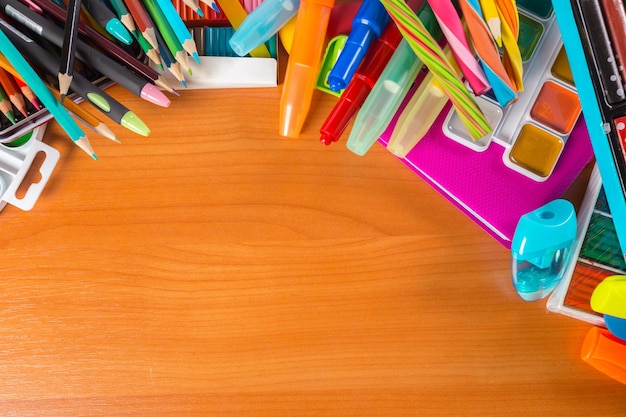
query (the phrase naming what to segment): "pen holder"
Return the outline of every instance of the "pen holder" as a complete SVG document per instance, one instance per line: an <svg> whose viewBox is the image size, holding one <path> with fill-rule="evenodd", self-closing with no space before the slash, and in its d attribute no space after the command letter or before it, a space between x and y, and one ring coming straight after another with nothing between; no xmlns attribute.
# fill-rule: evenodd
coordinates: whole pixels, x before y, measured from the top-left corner
<svg viewBox="0 0 626 417"><path fill-rule="evenodd" d="M0 145L0 211L9 203L23 210L28 210L32 209L48 181L60 157L58 150L40 141L46 126L41 126L32 131L26 141L16 146ZM29 172L34 169L38 170L37 174L28 176ZM29 178L34 178L29 184L26 180Z"/></svg>
<svg viewBox="0 0 626 417"><path fill-rule="evenodd" d="M558 199L522 216L519 221L512 242L512 278L513 284L520 297L526 301L534 301L545 297L554 289L563 276L566 269L576 234L577 225L575 211L572 204L568 200Z"/></svg>

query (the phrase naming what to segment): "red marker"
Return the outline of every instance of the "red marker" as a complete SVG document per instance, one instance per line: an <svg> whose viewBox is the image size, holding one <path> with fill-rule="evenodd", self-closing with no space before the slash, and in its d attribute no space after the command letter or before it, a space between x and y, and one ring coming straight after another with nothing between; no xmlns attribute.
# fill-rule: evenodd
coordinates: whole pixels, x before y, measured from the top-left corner
<svg viewBox="0 0 626 417"><path fill-rule="evenodd" d="M333 142L337 141L367 97L401 40L402 35L391 20L386 26L380 37L374 43L364 58L362 63L355 73L352 79L342 94L320 129L321 136L320 140L324 145L329 145Z"/></svg>

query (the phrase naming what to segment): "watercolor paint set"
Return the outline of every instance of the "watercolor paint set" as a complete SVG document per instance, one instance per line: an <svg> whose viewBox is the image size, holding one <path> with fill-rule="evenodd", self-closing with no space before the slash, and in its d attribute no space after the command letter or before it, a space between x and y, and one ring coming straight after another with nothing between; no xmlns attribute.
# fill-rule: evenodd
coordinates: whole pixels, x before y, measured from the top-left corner
<svg viewBox="0 0 626 417"><path fill-rule="evenodd" d="M626 159L625 155L626 131L626 96L624 92L624 86L626 82L626 12L623 0L553 0L555 13L563 38L569 61L573 63L572 71L582 106L582 111L587 124L591 141L606 195L608 204L611 209L613 222L620 244L622 257L626 252Z"/></svg>
<svg viewBox="0 0 626 417"><path fill-rule="evenodd" d="M190 60L191 76L185 77L186 89L236 88L276 87L278 83L278 36L273 37L261 47L262 51L257 54L243 57L237 55L229 45L229 41L235 31L225 12L217 12L204 3L199 3L203 17L185 5L182 0L174 0L173 4L183 20L190 30L197 47L200 63ZM229 8L239 7L237 16L244 16L240 13L248 13L257 6L259 2L245 0L235 3L229 1ZM172 75L165 72L163 78L174 85L179 82ZM221 8L218 1L217 7Z"/></svg>
<svg viewBox="0 0 626 417"><path fill-rule="evenodd" d="M545 181L551 174L558 161L570 134L581 112L580 105L565 53L562 47L561 35L550 3L526 0L517 1L520 19L520 32L518 42L523 63L523 77L524 91L519 93L518 100L504 109L499 106L495 98L488 93L477 98L479 105L494 128L492 133L476 141L472 140L454 110L449 113L443 127L446 136L478 152L482 152L493 143L504 147L503 162L506 166L536 181Z"/></svg>

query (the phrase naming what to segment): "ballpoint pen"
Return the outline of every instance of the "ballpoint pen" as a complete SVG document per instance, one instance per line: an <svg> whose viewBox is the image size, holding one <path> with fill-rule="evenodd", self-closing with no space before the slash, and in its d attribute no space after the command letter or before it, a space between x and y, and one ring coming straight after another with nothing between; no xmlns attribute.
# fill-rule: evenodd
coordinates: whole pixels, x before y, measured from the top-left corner
<svg viewBox="0 0 626 417"><path fill-rule="evenodd" d="M313 95L316 80L321 63L322 50L324 45L326 32L331 11L335 0L302 0L296 19L296 26L281 96L279 119L280 117L279 133L283 136L295 138L299 136L309 111Z"/></svg>
<svg viewBox="0 0 626 417"><path fill-rule="evenodd" d="M298 11L300 0L264 0L251 12L246 17L230 39L229 43L234 52L240 56L245 56L253 49L267 41L283 27Z"/></svg>
<svg viewBox="0 0 626 417"><path fill-rule="evenodd" d="M97 69L101 73L130 91L139 97L163 107L169 106L170 101L154 84L140 77L116 61L77 38L76 43L76 56L82 61ZM58 47L64 43L64 31L44 17L34 12L16 0L0 0L0 7L6 15L18 22L22 23L24 27L29 28Z"/></svg>
<svg viewBox="0 0 626 417"><path fill-rule="evenodd" d="M0 45L2 50L2 54L14 68L19 71L24 80L33 90L47 109L67 134L73 142L93 158L98 159L92 148L87 137L82 130L76 123L69 114L55 98L34 70L11 41L8 38L5 31L9 32L15 29L7 22L0 18Z"/></svg>
<svg viewBox="0 0 626 417"><path fill-rule="evenodd" d="M320 141L327 146L338 140L360 108L366 99L400 42L402 37L394 22L389 22L381 35L370 48L359 67L320 128Z"/></svg>
<svg viewBox="0 0 626 417"><path fill-rule="evenodd" d="M352 28L340 53L328 76L328 83L331 90L336 92L345 89L361 62L372 41L380 36L386 24L389 19L389 15L379 0L363 0L352 23Z"/></svg>

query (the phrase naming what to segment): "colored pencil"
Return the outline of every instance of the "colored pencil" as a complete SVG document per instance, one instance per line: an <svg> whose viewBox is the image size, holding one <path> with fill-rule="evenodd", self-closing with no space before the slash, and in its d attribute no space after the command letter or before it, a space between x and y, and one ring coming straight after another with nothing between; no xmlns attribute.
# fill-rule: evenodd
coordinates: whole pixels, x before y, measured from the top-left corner
<svg viewBox="0 0 626 417"><path fill-rule="evenodd" d="M0 69L0 82L10 101L13 105L24 117L28 117L28 113L26 107L24 97L18 87L10 73L3 69Z"/></svg>
<svg viewBox="0 0 626 417"><path fill-rule="evenodd" d="M463 75L469 84L475 95L482 95L490 89L490 86L482 68L474 56L467 40L462 22L453 5L450 0L429 0L428 2L436 17L442 32L447 40L453 55Z"/></svg>
<svg viewBox="0 0 626 417"><path fill-rule="evenodd" d="M482 14L478 0L458 0L476 53L495 96L501 107L506 107L510 103L517 99L517 88L512 82L503 64L498 50L494 40L490 33Z"/></svg>
<svg viewBox="0 0 626 417"><path fill-rule="evenodd" d="M135 114L100 88L95 85L79 73L75 73L72 80L71 89L81 97L114 121L124 127L134 132L143 136L148 136L150 131L143 121ZM24 33L13 27L5 32L8 38L18 46L26 58L28 59L39 68L50 75L56 76L55 62L58 62L58 57L36 43Z"/></svg>
<svg viewBox="0 0 626 417"><path fill-rule="evenodd" d="M23 78L26 83L31 87L37 96L74 143L87 153L95 160L97 157L92 148L87 137L82 130L71 117L67 111L53 95L34 70L6 35L5 31L10 32L14 28L4 20L0 18L0 45L2 52L2 60L8 63L16 69Z"/></svg>
<svg viewBox="0 0 626 417"><path fill-rule="evenodd" d="M101 50L114 57L119 61L123 63L133 70L139 75L154 82L154 84L166 91L176 94L175 90L165 82L157 71L142 61L133 56L93 28L83 22L79 23L79 33L83 35L98 46ZM45 13L52 15L58 22L63 22L65 18L65 13L64 9L52 0L33 0Z"/></svg>
<svg viewBox="0 0 626 417"><path fill-rule="evenodd" d="M12 124L16 124L16 120L14 116L12 105L4 88L0 84L0 111Z"/></svg>
<svg viewBox="0 0 626 417"><path fill-rule="evenodd" d="M165 107L170 105L169 99L150 82L140 77L116 61L92 47L80 39L76 39L75 52L78 59L96 69L113 81L121 85L136 95L155 104ZM0 0L0 6L8 16L21 23L27 28L38 27L37 34L59 48L63 42L63 31L47 19L34 12L16 0Z"/></svg>
<svg viewBox="0 0 626 417"><path fill-rule="evenodd" d="M495 41L498 46L502 46L501 29L501 22L500 17L497 6L495 0L480 0L480 5L484 19Z"/></svg>
<svg viewBox="0 0 626 417"><path fill-rule="evenodd" d="M154 24L139 0L124 0L127 7L135 22L137 28L154 49L158 49L157 38L156 40Z"/></svg>
<svg viewBox="0 0 626 417"><path fill-rule="evenodd" d="M77 38L78 32L78 24L80 20L81 0L68 0L67 11L67 15L65 25L63 42L61 52L61 67L58 74L59 89L61 96L61 101L63 101L69 89L73 75L73 71Z"/></svg>
<svg viewBox="0 0 626 417"><path fill-rule="evenodd" d="M492 128L473 96L467 89L446 57L442 49L429 33L413 10L408 6L404 0L381 0L383 4L405 38L409 43L416 54L433 73L443 90L447 94L455 108L459 117L473 140L477 140L491 132Z"/></svg>
<svg viewBox="0 0 626 417"><path fill-rule="evenodd" d="M196 45L187 26L185 24L170 0L156 0L157 5L161 10L163 14L166 18L179 42L181 43L182 47L188 54L192 56L195 61L200 64L199 58Z"/></svg>
<svg viewBox="0 0 626 417"><path fill-rule="evenodd" d="M41 110L42 106L39 100L34 93L30 87L19 77L15 74L12 73L12 75L25 98L26 97L36 110Z"/></svg>
<svg viewBox="0 0 626 417"><path fill-rule="evenodd" d="M179 41L169 23L166 16L157 4L155 0L144 0L143 3L146 7L146 9L153 20L167 47L174 57L177 62L191 75L191 70L186 51L184 50L182 45Z"/></svg>

